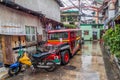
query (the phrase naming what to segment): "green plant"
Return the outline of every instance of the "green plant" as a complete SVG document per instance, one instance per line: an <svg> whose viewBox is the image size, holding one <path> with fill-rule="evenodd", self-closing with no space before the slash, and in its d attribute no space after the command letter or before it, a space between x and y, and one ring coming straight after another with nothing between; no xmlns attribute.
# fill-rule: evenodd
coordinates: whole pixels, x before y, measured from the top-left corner
<svg viewBox="0 0 120 80"><path fill-rule="evenodd" d="M69 24L64 24L65 28L76 28L78 26Z"/></svg>
<svg viewBox="0 0 120 80"><path fill-rule="evenodd" d="M110 52L111 50L112 54L114 54L118 57L120 58L120 25L116 25L114 29L112 28L111 28L106 31L104 37L103 35L104 42L105 40L105 45L109 46L110 48Z"/></svg>

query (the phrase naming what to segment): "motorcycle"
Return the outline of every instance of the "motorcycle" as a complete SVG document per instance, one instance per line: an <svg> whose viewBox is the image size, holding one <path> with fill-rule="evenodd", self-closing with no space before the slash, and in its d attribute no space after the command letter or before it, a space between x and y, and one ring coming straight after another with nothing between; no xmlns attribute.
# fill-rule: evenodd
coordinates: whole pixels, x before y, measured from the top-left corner
<svg viewBox="0 0 120 80"><path fill-rule="evenodd" d="M24 71L27 67L28 66L29 68L32 64L32 63L26 52L25 52L21 55L19 55L16 62L10 65L8 72L9 76L17 75L20 71Z"/></svg>
<svg viewBox="0 0 120 80"><path fill-rule="evenodd" d="M33 70L37 70L38 68L43 69L44 69L49 72L51 72L55 70L56 68L56 63L53 61L46 58L50 55L52 54L48 52L43 52L39 51L38 53L32 55L32 67L31 65L32 69Z"/></svg>
<svg viewBox="0 0 120 80"><path fill-rule="evenodd" d="M10 65L8 72L9 76L17 75L20 71L22 71L26 70L27 67L30 67L32 70L33 71L37 70L38 68L43 69L44 69L49 72L54 71L56 68L56 63L53 61L47 60L47 57L51 54L47 52L45 53L37 53L32 55L32 60L29 58L27 53L25 51L23 54L19 56L16 62Z"/></svg>

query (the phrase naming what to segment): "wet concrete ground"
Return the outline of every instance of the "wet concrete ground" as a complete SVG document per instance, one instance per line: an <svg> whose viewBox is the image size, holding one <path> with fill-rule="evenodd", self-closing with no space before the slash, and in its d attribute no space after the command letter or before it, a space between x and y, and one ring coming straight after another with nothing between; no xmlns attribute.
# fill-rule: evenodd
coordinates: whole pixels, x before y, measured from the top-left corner
<svg viewBox="0 0 120 80"><path fill-rule="evenodd" d="M58 66L58 68L53 72L47 72L43 70L39 70L35 73L30 73L32 72L27 71L24 73L20 73L19 75L12 77L8 79L5 80L110 80L106 78L110 77L106 75L106 72L103 57L102 52L100 46L98 42L85 42L85 43L82 48L82 51L79 51L70 61L70 63L65 66ZM118 80L116 79L110 79L113 80Z"/></svg>

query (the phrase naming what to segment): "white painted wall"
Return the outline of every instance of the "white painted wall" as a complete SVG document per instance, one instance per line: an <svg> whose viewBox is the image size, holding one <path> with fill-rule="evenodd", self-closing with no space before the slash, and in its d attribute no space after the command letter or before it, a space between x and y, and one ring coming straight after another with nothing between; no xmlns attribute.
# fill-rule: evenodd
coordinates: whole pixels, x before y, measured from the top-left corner
<svg viewBox="0 0 120 80"><path fill-rule="evenodd" d="M54 1L56 0L13 0L20 5L29 9L31 9L35 11L42 12L44 15L45 13L45 16L49 18L60 22L60 6Z"/></svg>
<svg viewBox="0 0 120 80"><path fill-rule="evenodd" d="M108 19L111 19L115 17L115 10L109 10L108 13Z"/></svg>
<svg viewBox="0 0 120 80"><path fill-rule="evenodd" d="M25 26L32 26L36 27L39 34L42 35L43 35L43 30L42 26L43 26L38 17L32 15L19 11L12 9L2 5L0 5L0 34L2 34L1 30L1 26L11 26L20 27L24 34L25 34ZM31 47L26 49L30 52L35 52L36 48L35 46Z"/></svg>
<svg viewBox="0 0 120 80"><path fill-rule="evenodd" d="M12 9L2 5L0 5L0 29L2 25L3 26L13 26L20 27L23 32L25 33L25 26L33 26L38 28L39 35L40 34L42 34L42 25L39 19L38 18L38 17L30 15L30 14L25 13L15 10Z"/></svg>

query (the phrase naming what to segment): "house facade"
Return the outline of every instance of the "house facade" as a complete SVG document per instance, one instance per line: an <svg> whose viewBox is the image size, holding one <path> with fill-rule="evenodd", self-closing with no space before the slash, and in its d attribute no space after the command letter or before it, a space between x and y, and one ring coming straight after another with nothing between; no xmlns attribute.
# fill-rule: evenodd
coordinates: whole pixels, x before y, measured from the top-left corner
<svg viewBox="0 0 120 80"><path fill-rule="evenodd" d="M67 10L65 11L61 11L61 20L63 24L67 24L78 25L79 19L79 15L78 17L79 12L75 10Z"/></svg>
<svg viewBox="0 0 120 80"><path fill-rule="evenodd" d="M0 0L0 60L1 58L0 62L4 62L4 64L9 64L13 63L16 59L15 58L15 56L19 54L15 53L19 50L20 46L25 49L29 52L35 52L36 48L37 41L38 42L42 40L46 40L46 27L49 26L50 23L52 28L60 24L60 6L63 6L61 2L58 0L35 0L37 1L31 0L32 1L26 0Z"/></svg>
<svg viewBox="0 0 120 80"><path fill-rule="evenodd" d="M107 29L113 27L114 27L115 24L119 23L119 19L120 15L119 17L120 13L119 14L120 10L120 1L118 0L114 0L108 1L110 0L104 0L103 4L102 5L100 13L101 12L103 16L102 22L103 20L104 26L104 28Z"/></svg>
<svg viewBox="0 0 120 80"><path fill-rule="evenodd" d="M82 24L81 23L80 28L82 32L82 38L84 38L84 40L99 40L102 36L102 32L104 28L103 29L103 24Z"/></svg>

